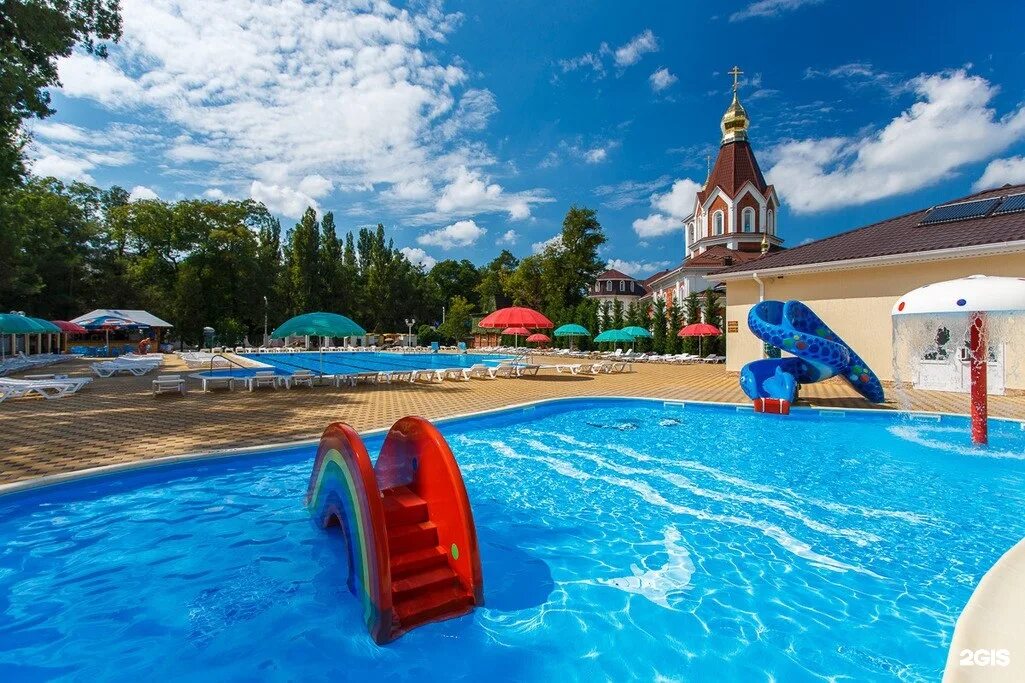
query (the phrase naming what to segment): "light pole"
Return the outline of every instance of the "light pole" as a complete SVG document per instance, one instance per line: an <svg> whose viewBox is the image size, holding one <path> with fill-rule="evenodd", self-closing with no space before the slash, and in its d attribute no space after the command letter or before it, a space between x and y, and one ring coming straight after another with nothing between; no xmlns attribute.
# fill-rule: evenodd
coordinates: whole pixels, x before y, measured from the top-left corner
<svg viewBox="0 0 1025 683"><path fill-rule="evenodd" d="M412 346L411 340L412 328L416 323L415 318L406 318L405 322L408 328L408 333L406 343L407 346Z"/></svg>
<svg viewBox="0 0 1025 683"><path fill-rule="evenodd" d="M262 346L267 346L268 340L268 300L267 296L263 296L263 300L265 305L264 328L263 341Z"/></svg>

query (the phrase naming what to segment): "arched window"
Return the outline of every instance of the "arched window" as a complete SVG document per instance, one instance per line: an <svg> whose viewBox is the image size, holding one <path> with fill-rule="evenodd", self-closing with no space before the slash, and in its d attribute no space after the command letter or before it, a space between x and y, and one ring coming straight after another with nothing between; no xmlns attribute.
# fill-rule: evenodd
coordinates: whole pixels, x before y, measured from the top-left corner
<svg viewBox="0 0 1025 683"><path fill-rule="evenodd" d="M766 226L766 231L770 234L774 234L775 230L774 215L773 211L771 209L767 211Z"/></svg>
<svg viewBox="0 0 1025 683"><path fill-rule="evenodd" d="M713 234L717 236L723 234L724 230L724 216L723 211L719 210L713 213Z"/></svg>
<svg viewBox="0 0 1025 683"><path fill-rule="evenodd" d="M692 245L695 241L696 234L696 230L694 225L692 222L689 229L689 241Z"/></svg>
<svg viewBox="0 0 1025 683"><path fill-rule="evenodd" d="M742 228L743 232L748 233L754 232L755 216L754 208L749 207L742 210Z"/></svg>

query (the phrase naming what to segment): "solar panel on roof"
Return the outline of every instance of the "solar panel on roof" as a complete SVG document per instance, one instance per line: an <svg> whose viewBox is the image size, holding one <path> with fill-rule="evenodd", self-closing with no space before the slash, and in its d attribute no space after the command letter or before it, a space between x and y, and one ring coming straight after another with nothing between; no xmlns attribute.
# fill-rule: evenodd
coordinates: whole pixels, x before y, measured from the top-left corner
<svg viewBox="0 0 1025 683"><path fill-rule="evenodd" d="M1018 194L1016 195L1008 196L998 208L994 212L994 214L1004 214L1021 212L1025 211L1025 194Z"/></svg>
<svg viewBox="0 0 1025 683"><path fill-rule="evenodd" d="M929 210L919 224L923 225L977 218L984 216L995 206L1001 202L1000 198L986 199L939 206Z"/></svg>

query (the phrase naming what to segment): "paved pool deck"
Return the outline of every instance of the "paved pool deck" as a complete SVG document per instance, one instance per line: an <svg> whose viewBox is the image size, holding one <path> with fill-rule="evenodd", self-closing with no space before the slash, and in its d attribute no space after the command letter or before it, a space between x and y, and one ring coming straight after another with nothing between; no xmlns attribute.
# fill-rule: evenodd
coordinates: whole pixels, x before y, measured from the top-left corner
<svg viewBox="0 0 1025 683"><path fill-rule="evenodd" d="M353 388L318 387L311 389L201 392L197 380L190 379L186 396L150 394L154 375L98 378L75 396L56 400L28 399L9 400L0 405L0 484L95 467L141 461L166 456L316 438L330 422L345 421L359 430L387 427L408 413L434 418L486 410L548 398L607 395L719 402L748 402L738 387L737 376L720 365L679 365L635 363L633 372L592 376L546 373L527 378L360 386ZM873 407L838 379L804 387L804 401L818 407L864 408ZM967 409L967 396L959 394L911 391L905 396L913 410L964 413ZM992 397L991 415L1025 420L1025 397ZM192 373L175 356L168 356L159 373ZM88 361L80 360L56 367L73 375L89 375ZM538 363L552 362L551 357L534 357ZM898 407L892 399L883 409Z"/></svg>

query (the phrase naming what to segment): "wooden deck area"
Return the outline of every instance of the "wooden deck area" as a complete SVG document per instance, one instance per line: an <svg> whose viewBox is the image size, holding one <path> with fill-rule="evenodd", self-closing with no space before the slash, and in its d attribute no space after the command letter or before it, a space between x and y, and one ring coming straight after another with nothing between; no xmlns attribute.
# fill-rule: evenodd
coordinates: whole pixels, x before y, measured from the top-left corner
<svg viewBox="0 0 1025 683"><path fill-rule="evenodd" d="M748 402L738 387L737 377L718 365L673 365L636 363L632 373L590 376L544 374L517 379L449 381L439 384L398 384L336 389L332 387L202 393L196 380L189 380L189 394L153 396L149 391L156 372L140 377L97 378L77 395L57 400L29 399L9 400L0 405L0 484L94 467L189 453L284 442L318 437L328 423L342 420L361 430L390 426L397 419L410 413L433 418L485 410L546 398L607 395L726 402ZM803 388L805 402L822 407L871 407L840 380L832 380ZM968 401L965 395L935 392L907 392L913 410L967 413ZM1025 420L1025 397L993 397L990 406L991 415ZM190 373L177 358L169 356L160 373ZM88 374L88 362L77 361L58 367L75 376ZM897 408L892 398L883 408Z"/></svg>

